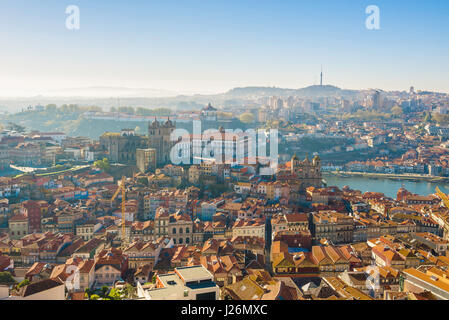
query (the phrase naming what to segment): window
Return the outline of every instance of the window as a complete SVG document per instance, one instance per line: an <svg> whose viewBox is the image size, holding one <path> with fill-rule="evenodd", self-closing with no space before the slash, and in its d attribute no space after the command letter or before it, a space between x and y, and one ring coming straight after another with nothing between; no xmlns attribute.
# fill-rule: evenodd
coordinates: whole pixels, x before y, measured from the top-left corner
<svg viewBox="0 0 449 320"><path fill-rule="evenodd" d="M173 232L171 233L176 234L176 228L173 228Z"/></svg>
<svg viewBox="0 0 449 320"><path fill-rule="evenodd" d="M215 292L211 292L209 293L205 293L197 294L196 296L196 300L216 300L216 296Z"/></svg>

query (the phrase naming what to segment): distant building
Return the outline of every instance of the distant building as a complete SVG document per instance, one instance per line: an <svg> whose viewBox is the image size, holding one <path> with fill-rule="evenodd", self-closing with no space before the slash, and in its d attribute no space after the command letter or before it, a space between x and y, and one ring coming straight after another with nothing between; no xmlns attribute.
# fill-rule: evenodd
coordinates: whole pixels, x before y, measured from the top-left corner
<svg viewBox="0 0 449 320"><path fill-rule="evenodd" d="M203 109L201 113L201 120L210 121L217 121L217 109L215 108L209 103L208 106Z"/></svg>
<svg viewBox="0 0 449 320"><path fill-rule="evenodd" d="M144 137L136 135L135 134L134 130L127 129L123 129L120 133L112 133L108 132L104 134L100 137L100 144L103 150L107 152L108 158L111 162L116 162L124 164L136 164L136 150L139 148L145 148L147 145L147 139Z"/></svg>

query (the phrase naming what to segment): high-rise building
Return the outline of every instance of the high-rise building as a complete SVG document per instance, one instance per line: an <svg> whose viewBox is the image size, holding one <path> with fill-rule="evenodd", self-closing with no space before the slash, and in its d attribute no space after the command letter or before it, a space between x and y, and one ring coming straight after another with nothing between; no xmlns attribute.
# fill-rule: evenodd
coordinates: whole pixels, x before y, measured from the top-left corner
<svg viewBox="0 0 449 320"><path fill-rule="evenodd" d="M383 106L383 98L380 91L376 90L374 94L372 96L372 108L376 110L381 109Z"/></svg>

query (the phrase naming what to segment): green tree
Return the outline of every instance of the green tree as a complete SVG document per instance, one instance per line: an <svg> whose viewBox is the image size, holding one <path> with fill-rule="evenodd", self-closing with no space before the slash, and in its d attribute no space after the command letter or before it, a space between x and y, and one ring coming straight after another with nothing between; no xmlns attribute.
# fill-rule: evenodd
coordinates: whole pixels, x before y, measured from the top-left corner
<svg viewBox="0 0 449 320"><path fill-rule="evenodd" d="M133 298L136 296L136 288L130 284L128 282L125 286L124 291L125 297L132 299Z"/></svg>
<svg viewBox="0 0 449 320"><path fill-rule="evenodd" d="M101 297L105 298L107 296L109 291L109 287L105 286L104 285L101 289Z"/></svg>
<svg viewBox="0 0 449 320"><path fill-rule="evenodd" d="M85 291L85 297L89 299L90 299L90 298L93 293L93 292L90 288L86 288Z"/></svg>
<svg viewBox="0 0 449 320"><path fill-rule="evenodd" d="M436 113L432 114L432 119L439 124L447 124L449 121L449 115L445 114Z"/></svg>
<svg viewBox="0 0 449 320"><path fill-rule="evenodd" d="M122 295L121 291L117 290L118 289L113 288L109 293L108 297L112 300L122 300Z"/></svg>
<svg viewBox="0 0 449 320"><path fill-rule="evenodd" d="M254 123L255 119L253 114L248 112L246 113L242 113L244 114L240 115L239 120L243 123L247 124Z"/></svg>
<svg viewBox="0 0 449 320"><path fill-rule="evenodd" d="M45 110L49 113L53 113L57 112L57 108L58 109L56 104L48 104L47 106L46 104Z"/></svg>
<svg viewBox="0 0 449 320"><path fill-rule="evenodd" d="M17 285L18 290L19 289L23 287L29 285L27 284L31 284L30 283L29 279L26 279L24 280Z"/></svg>
<svg viewBox="0 0 449 320"><path fill-rule="evenodd" d="M26 128L24 127L11 122L9 122L7 128L9 130L16 131L20 133L21 133L25 132Z"/></svg>
<svg viewBox="0 0 449 320"><path fill-rule="evenodd" d="M133 115L135 114L135 111L133 107L127 107L123 106L125 107L119 107L118 110L119 112Z"/></svg>
<svg viewBox="0 0 449 320"><path fill-rule="evenodd" d="M109 172L111 168L110 165L109 160L106 158L102 159L104 160L98 160L94 162L94 167L98 168L105 171L105 172Z"/></svg>
<svg viewBox="0 0 449 320"><path fill-rule="evenodd" d="M234 118L234 115L232 113L228 112L223 112L219 111L221 112L217 112L217 118L222 119L230 119Z"/></svg>
<svg viewBox="0 0 449 320"><path fill-rule="evenodd" d="M396 105L397 106L394 106L391 110L392 114L397 117L402 115L403 113L403 111L401 107Z"/></svg>
<svg viewBox="0 0 449 320"><path fill-rule="evenodd" d="M7 285L16 283L16 282L12 276L10 272L4 271L6 272L0 272L0 284Z"/></svg>

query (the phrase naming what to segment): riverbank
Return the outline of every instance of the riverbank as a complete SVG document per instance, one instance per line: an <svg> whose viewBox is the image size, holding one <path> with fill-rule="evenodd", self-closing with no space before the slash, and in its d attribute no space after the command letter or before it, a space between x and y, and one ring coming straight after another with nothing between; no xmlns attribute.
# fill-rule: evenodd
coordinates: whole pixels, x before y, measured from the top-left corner
<svg viewBox="0 0 449 320"><path fill-rule="evenodd" d="M0 177L11 177L18 178L22 177L26 175L32 174L36 177L42 177L62 174L68 172L76 172L90 167L90 165L80 165L68 168L61 167L61 168L56 167L48 168L40 168L22 167L18 167L11 165L9 170L7 171L0 172Z"/></svg>
<svg viewBox="0 0 449 320"><path fill-rule="evenodd" d="M357 177L361 177L373 179L380 179L399 180L404 181L402 180L420 182L422 181L438 183L438 182L445 183L449 183L449 177L441 177L425 175L413 174L393 174L375 173L353 172L329 171L325 171L327 172L323 172L323 176L331 176L344 178Z"/></svg>
<svg viewBox="0 0 449 320"><path fill-rule="evenodd" d="M352 189L364 192L380 192L392 198L396 198L397 193L400 188L404 188L410 192L415 194L424 195L434 194L437 187L445 193L449 193L449 182L441 181L442 180L436 181L414 177L411 179L403 179L400 175L385 177L384 175L368 176L365 174L347 174L337 173L339 174L325 173L323 177L328 186L335 186L342 188L347 185Z"/></svg>

